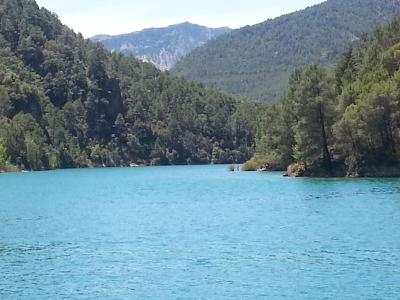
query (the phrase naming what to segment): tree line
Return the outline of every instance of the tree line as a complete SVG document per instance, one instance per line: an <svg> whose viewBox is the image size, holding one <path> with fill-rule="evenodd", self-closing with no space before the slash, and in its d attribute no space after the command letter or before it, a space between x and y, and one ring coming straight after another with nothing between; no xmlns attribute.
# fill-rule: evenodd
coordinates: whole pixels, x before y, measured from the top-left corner
<svg viewBox="0 0 400 300"><path fill-rule="evenodd" d="M256 155L244 167L250 169L261 168L277 170L285 170L290 165L289 172L299 176L400 176L400 149L400 18L395 18L389 25L377 28L372 35L359 41L359 46L346 50L334 68L328 68L314 64L303 70L297 70L291 75L288 90L283 101L264 109L258 118L256 140Z"/></svg>

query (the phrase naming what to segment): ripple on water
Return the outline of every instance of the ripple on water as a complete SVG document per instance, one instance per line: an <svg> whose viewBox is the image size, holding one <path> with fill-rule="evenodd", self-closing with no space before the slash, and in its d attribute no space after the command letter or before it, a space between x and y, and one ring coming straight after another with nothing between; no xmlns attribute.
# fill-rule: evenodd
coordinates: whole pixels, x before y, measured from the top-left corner
<svg viewBox="0 0 400 300"><path fill-rule="evenodd" d="M400 186L398 180L359 179L355 180L294 180L282 177L280 173L228 173L225 166L201 166L195 167L147 168L139 169L70 170L42 173L3 175L0 184L2 195L0 202L0 299L53 299L68 298L77 299L98 298L121 299L199 299L398 299L400 295L400 224L398 216L400 209Z"/></svg>

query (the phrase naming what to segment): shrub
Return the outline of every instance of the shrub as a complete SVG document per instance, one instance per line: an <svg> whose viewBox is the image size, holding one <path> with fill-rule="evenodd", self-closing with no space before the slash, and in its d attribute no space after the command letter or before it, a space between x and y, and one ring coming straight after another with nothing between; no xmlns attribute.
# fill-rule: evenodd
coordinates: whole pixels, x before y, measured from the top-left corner
<svg viewBox="0 0 400 300"><path fill-rule="evenodd" d="M244 171L248 172L249 171L257 171L258 169L258 165L254 160L250 160L248 161L242 165L241 170Z"/></svg>
<svg viewBox="0 0 400 300"><path fill-rule="evenodd" d="M16 172L18 169L10 163L5 148L1 143L0 146L0 172Z"/></svg>

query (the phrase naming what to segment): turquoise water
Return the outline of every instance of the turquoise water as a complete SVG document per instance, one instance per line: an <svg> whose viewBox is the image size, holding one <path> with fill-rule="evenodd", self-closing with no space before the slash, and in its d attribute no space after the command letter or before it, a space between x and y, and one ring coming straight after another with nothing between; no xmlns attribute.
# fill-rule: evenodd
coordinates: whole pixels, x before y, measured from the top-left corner
<svg viewBox="0 0 400 300"><path fill-rule="evenodd" d="M200 166L196 167L161 167L134 169L67 170L50 172L0 175L0 299L303 299L400 299L400 180L347 179L337 180L292 179L282 177L280 173L229 173L226 166Z"/></svg>

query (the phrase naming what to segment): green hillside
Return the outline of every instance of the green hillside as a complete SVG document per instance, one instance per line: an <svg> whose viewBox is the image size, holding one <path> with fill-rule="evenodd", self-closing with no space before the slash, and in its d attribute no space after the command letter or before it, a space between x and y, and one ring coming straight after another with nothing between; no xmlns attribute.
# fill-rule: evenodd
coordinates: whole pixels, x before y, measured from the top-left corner
<svg viewBox="0 0 400 300"><path fill-rule="evenodd" d="M191 83L159 71L150 64L143 63L133 58L111 53L98 44L92 43L61 24L57 17L45 9L40 9L33 0L0 0L0 170L11 169L15 166L21 169L36 170L72 167L128 165L133 162L141 164L172 164L221 163L241 161L251 154L253 123L247 119L254 108L240 104L233 99L222 94L210 91L198 84Z"/></svg>
<svg viewBox="0 0 400 300"><path fill-rule="evenodd" d="M189 79L205 83L209 87L254 100L273 101L281 98L287 85L290 73L296 68L305 66L313 62L324 64L330 64L336 61L341 52L351 43L355 43L362 37L363 33L368 33L376 25L388 22L395 16L400 14L400 0L329 0L321 4L253 26L249 26L233 31L218 38L195 50L185 58L178 63L172 71Z"/></svg>
<svg viewBox="0 0 400 300"><path fill-rule="evenodd" d="M253 160L247 164L247 168L263 167L284 170L289 165L295 163L289 169L290 173L299 176L365 176L369 177L400 176L400 17L397 17L389 26L377 28L372 36L362 41L360 47L345 51L338 62L334 72L314 64L304 70L295 71L291 76L287 96L284 101L273 105L261 113L257 135L257 154Z"/></svg>

